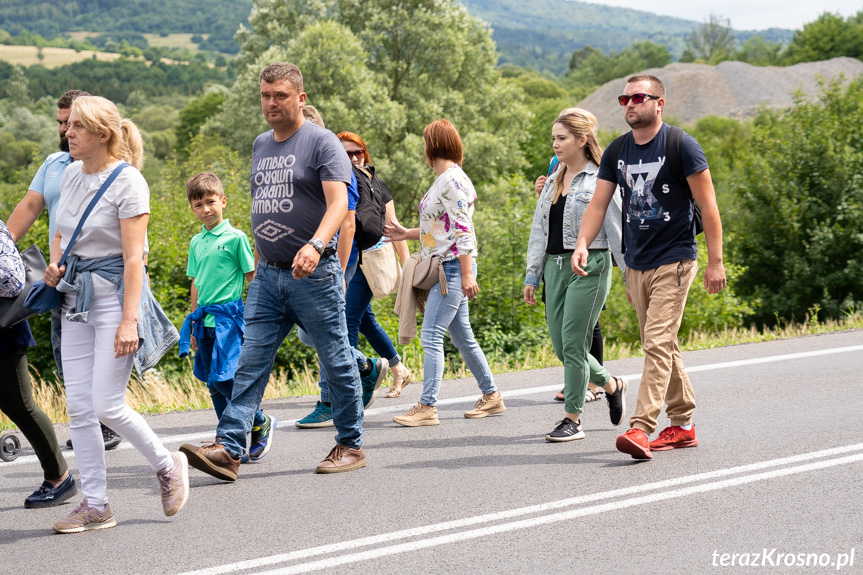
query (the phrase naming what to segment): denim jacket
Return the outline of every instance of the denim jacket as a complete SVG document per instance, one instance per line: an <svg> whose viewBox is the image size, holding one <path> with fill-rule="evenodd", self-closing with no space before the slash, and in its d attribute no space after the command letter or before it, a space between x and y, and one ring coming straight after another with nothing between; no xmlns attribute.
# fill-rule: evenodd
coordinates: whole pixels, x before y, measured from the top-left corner
<svg viewBox="0 0 863 575"><path fill-rule="evenodd" d="M238 299L231 302L200 306L185 318L180 330L179 357L183 358L189 355L192 334L199 340L204 337L204 316L211 313L215 318L215 343L213 347L213 355L210 365L210 373L199 373L196 361L194 376L203 382L220 382L233 379L238 366L239 357L245 329L243 299Z"/></svg>
<svg viewBox="0 0 863 575"><path fill-rule="evenodd" d="M67 312L66 317L69 321L87 323L93 299L93 291L92 274L95 273L116 285L118 298L122 307L124 296L124 267L123 256L119 255L83 260L71 254L66 260L66 272L56 288L61 293L77 292L76 305ZM134 359L134 364L140 376L147 370L155 366L161 358L180 339L176 329L153 296L145 275L138 311L138 324L139 344ZM59 346L61 338L60 326L52 324L52 342L55 346L55 356L59 361L60 355Z"/></svg>
<svg viewBox="0 0 863 575"><path fill-rule="evenodd" d="M534 216L528 245L525 284L538 288L542 277L548 240L550 211L554 195L554 183L563 170L558 170L548 178L538 201ZM575 250L582 218L595 192L598 168L594 163L589 161L586 167L574 177L565 199L563 227L563 239L564 249ZM622 227L621 200L618 193L614 193L605 216L604 224L588 249L610 249L618 266L625 271L621 247Z"/></svg>

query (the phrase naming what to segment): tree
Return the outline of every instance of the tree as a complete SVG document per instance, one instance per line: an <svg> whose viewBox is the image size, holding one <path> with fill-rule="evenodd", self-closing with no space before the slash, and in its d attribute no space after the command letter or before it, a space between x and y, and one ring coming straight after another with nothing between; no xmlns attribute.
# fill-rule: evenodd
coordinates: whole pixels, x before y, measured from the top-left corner
<svg viewBox="0 0 863 575"><path fill-rule="evenodd" d="M570 82L590 86L600 85L611 80L651 68L659 68L669 64L672 60L671 54L667 47L648 41L636 42L630 47L618 53L611 52L608 56L598 50L588 47L573 53L570 64L575 66L571 71L569 78Z"/></svg>
<svg viewBox="0 0 863 575"><path fill-rule="evenodd" d="M850 308L863 306L863 180L863 138L863 79L858 79L845 86L835 82L826 88L818 101L808 101L798 94L795 106L783 113L764 111L756 119L752 153L740 177L738 187L740 209L732 224L738 232L732 248L732 259L746 268L737 285L738 293L762 304L755 318L768 323L778 318L801 320L810 310L820 309L828 317L839 317Z"/></svg>
<svg viewBox="0 0 863 575"><path fill-rule="evenodd" d="M530 112L522 103L519 91L503 79L496 67L497 55L488 27L468 14L467 9L453 0L406 0L395 5L388 0L256 0L249 19L250 28L244 28L236 36L242 47L236 62L240 73L223 110L206 128L206 134L219 134L230 147L248 154L256 130L265 130L258 95L258 74L265 65L283 58L292 61L302 69L310 103L318 107L330 129L357 131L367 142L372 155L395 197L399 214L413 219L420 196L431 182L429 169L424 165L421 131L427 123L444 116L455 123L465 141L465 169L477 185L518 172L525 163L518 147L524 139Z"/></svg>
<svg viewBox="0 0 863 575"><path fill-rule="evenodd" d="M744 42L739 50L735 53L734 58L736 60L758 66L780 65L781 61L780 53L782 49L782 45L778 43L765 40L762 36L754 36Z"/></svg>
<svg viewBox="0 0 863 575"><path fill-rule="evenodd" d="M201 128L207 119L219 112L225 100L225 88L211 90L200 97L193 100L179 113L179 123L175 129L175 150L180 158L187 159L193 138L199 134Z"/></svg>
<svg viewBox="0 0 863 575"><path fill-rule="evenodd" d="M842 56L848 56L858 58L863 58L863 10L845 20L839 14L823 13L818 19L805 25L802 30L795 32L794 37L787 50L787 56L789 63L816 61Z"/></svg>
<svg viewBox="0 0 863 575"><path fill-rule="evenodd" d="M22 106L29 105L32 101L30 93L30 89L28 80L21 66L14 66L11 76L6 87L7 96L14 104Z"/></svg>
<svg viewBox="0 0 863 575"><path fill-rule="evenodd" d="M735 37L731 28L730 20L712 13L708 18L697 30L693 30L687 42L687 48L688 54L694 56L694 60L700 60L710 64L716 64L731 57Z"/></svg>

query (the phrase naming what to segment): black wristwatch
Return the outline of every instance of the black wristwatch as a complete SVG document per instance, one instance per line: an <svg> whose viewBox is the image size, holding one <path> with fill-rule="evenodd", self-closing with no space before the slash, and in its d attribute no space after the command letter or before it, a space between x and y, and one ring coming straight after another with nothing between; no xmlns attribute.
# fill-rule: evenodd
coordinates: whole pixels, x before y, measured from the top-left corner
<svg viewBox="0 0 863 575"><path fill-rule="evenodd" d="M318 253L322 256L325 249L325 246L322 240L316 238L312 238L307 244L313 246Z"/></svg>

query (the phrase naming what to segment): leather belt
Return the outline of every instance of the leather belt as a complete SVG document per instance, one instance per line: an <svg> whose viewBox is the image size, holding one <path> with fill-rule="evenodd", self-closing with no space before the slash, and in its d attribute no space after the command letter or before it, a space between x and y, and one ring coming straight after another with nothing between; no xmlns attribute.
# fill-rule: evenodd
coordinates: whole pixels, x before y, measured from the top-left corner
<svg viewBox="0 0 863 575"><path fill-rule="evenodd" d="M265 260L265 264L269 267L281 270L290 270L293 266L292 262L281 262L269 261ZM332 256L336 254L336 248L329 247L326 248L321 256L321 259L327 258Z"/></svg>

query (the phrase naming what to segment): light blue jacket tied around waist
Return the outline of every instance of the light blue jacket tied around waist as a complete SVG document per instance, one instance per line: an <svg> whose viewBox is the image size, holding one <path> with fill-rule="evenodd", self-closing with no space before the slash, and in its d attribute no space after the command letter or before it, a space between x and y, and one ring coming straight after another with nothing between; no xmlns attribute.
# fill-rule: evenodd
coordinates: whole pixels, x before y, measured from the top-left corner
<svg viewBox="0 0 863 575"><path fill-rule="evenodd" d="M554 183L563 170L558 170L546 180L536 208L531 228L527 254L527 267L524 284L539 288L542 276L548 240L550 211L554 195ZM575 249L582 219L595 191L598 171L598 166L589 161L585 169L574 177L565 199L563 226L563 244L565 249L571 250ZM616 190L607 210L603 225L588 249L609 249L621 271L626 270L621 249L622 227L621 199Z"/></svg>
<svg viewBox="0 0 863 575"><path fill-rule="evenodd" d="M70 321L87 323L94 296L92 273L97 274L115 285L121 306L124 298L124 263L122 254L84 260L75 255L71 255L67 258L65 274L58 284L57 289L60 293L77 293L75 306L68 310L65 317ZM153 295L145 275L143 279L141 295L138 312L138 326L139 344L134 359L134 364L139 376L156 365L164 354L179 341L179 334ZM59 343L62 336L58 325L52 333L52 344L56 344L55 357L59 358Z"/></svg>
<svg viewBox="0 0 863 575"><path fill-rule="evenodd" d="M192 334L199 340L204 337L204 317L211 313L215 319L215 336L209 374L198 372L198 362L195 363L194 374L199 380L207 382L213 381L220 382L232 379L238 367L239 357L244 335L244 304L241 298L230 302L200 306L193 312L188 314L181 327L179 345L179 357L183 358L189 355Z"/></svg>

